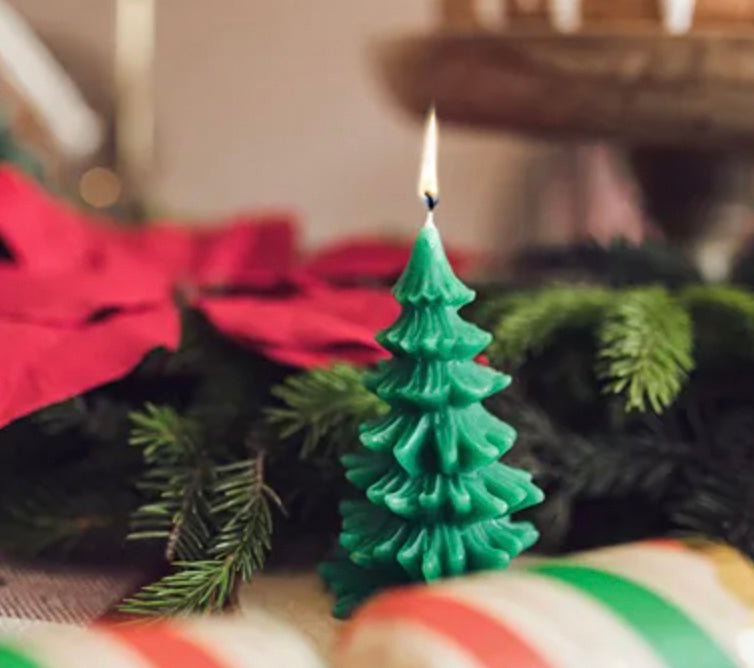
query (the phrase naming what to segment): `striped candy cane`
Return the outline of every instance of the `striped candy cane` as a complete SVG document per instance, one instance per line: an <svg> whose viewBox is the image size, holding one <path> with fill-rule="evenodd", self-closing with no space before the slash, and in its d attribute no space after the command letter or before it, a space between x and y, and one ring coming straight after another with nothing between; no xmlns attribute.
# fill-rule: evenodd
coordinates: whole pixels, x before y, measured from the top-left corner
<svg viewBox="0 0 754 668"><path fill-rule="evenodd" d="M32 630L22 636L0 642L0 668L264 668L276 666L283 668L323 668L324 664L297 632L273 621L261 613L240 617L185 619L142 625L98 625L90 628L63 626Z"/></svg>
<svg viewBox="0 0 754 668"><path fill-rule="evenodd" d="M402 665L423 668L454 666L458 668L728 668L751 665L745 661L752 644L752 620L746 604L724 587L714 563L704 554L675 542L641 544L593 552L567 559L542 562L504 573L481 575L449 581L433 587L413 588L389 593L375 599L352 620L340 644L336 665L364 667Z"/></svg>

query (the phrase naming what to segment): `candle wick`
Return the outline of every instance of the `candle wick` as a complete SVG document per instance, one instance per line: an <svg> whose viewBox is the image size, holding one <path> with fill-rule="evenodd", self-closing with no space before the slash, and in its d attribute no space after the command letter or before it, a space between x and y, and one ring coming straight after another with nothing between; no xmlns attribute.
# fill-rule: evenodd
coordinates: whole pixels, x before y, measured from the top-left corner
<svg viewBox="0 0 754 668"><path fill-rule="evenodd" d="M435 227L434 216L434 210L439 202L439 198L435 197L428 192L425 191L424 196L425 203L427 207L427 216L425 222L425 227Z"/></svg>
<svg viewBox="0 0 754 668"><path fill-rule="evenodd" d="M439 203L439 198L435 197L430 193L425 191L424 195L424 199L427 207L430 212L434 210Z"/></svg>

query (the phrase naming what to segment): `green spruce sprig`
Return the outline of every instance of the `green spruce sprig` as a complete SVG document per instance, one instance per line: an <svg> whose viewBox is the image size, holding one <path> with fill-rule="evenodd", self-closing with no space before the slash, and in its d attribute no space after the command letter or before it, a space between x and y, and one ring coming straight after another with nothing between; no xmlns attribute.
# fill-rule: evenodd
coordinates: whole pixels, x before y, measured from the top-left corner
<svg viewBox="0 0 754 668"><path fill-rule="evenodd" d="M363 384L364 369L341 363L328 367L290 376L282 383L273 388L272 394L283 402L283 406L269 409L267 415L269 423L278 430L279 436L285 439L297 434L303 435L300 457L305 458L315 454L326 457L338 455L352 450L357 445L358 424L385 413L389 409L380 399L366 389Z"/></svg>
<svg viewBox="0 0 754 668"><path fill-rule="evenodd" d="M647 406L657 413L668 407L680 392L693 365L692 353L693 337L691 318L685 308L662 287L625 290L606 311L599 330L598 375L605 382L604 391L625 396L627 410L647 411Z"/></svg>
<svg viewBox="0 0 754 668"><path fill-rule="evenodd" d="M283 509L280 499L265 481L264 453L260 451L238 461L222 447L210 447L197 422L179 414L172 408L147 405L143 411L133 415L132 444L143 448L146 470L139 484L141 491L151 495L154 500L143 505L134 513L132 540L159 539L165 541L167 558L172 571L160 580L145 587L121 605L120 610L129 614L150 615L169 615L219 610L232 603L239 585L250 580L254 573L262 569L271 544L274 508Z"/></svg>
<svg viewBox="0 0 754 668"><path fill-rule="evenodd" d="M213 492L212 515L218 519L218 530L207 553L217 560L228 561L231 572L238 574L245 581L249 581L254 572L263 569L266 552L270 550L273 525L272 507L284 510L279 496L264 482L264 456L260 453L257 458L217 467L216 471L217 477Z"/></svg>
<svg viewBox="0 0 754 668"><path fill-rule="evenodd" d="M536 354L554 341L558 333L566 328L577 329L596 326L610 302L611 296L609 290L600 287L584 286L564 286L542 290L531 295L513 294L497 302L499 310L492 328L494 339L488 351L491 358L511 364L520 364L528 353Z"/></svg>
<svg viewBox="0 0 754 668"><path fill-rule="evenodd" d="M143 410L132 414L133 428L130 439L131 445L141 448L146 466L144 474L137 484L140 491L151 500L141 505L132 515L132 529L128 540L165 539L165 556L167 561L198 559L203 554L212 531L209 495L214 483L215 471L203 445L199 424L180 415L172 407L158 407L148 403Z"/></svg>
<svg viewBox="0 0 754 668"><path fill-rule="evenodd" d="M202 560L173 562L176 570L157 581L144 587L132 597L124 601L119 607L120 611L127 614L150 616L166 616L223 610L234 593L235 578L231 568L231 560L221 561L208 559Z"/></svg>
<svg viewBox="0 0 754 668"><path fill-rule="evenodd" d="M746 291L729 288L721 289L715 286L696 286L673 292L658 286L618 289L582 285L546 288L524 293L514 293L497 301L497 312L490 307L484 310L485 318L491 323L495 339L488 352L494 364L523 364L528 357L540 355L545 349L557 346L558 335L566 331L579 331L595 341L595 378L601 381L605 392L624 396L626 410L661 412L673 403L684 387L689 374L693 371L699 350L695 350L695 333L706 326L702 314L713 308L726 313L745 331L754 331L754 301ZM713 347L720 343L721 333L712 333L714 340L708 344Z"/></svg>

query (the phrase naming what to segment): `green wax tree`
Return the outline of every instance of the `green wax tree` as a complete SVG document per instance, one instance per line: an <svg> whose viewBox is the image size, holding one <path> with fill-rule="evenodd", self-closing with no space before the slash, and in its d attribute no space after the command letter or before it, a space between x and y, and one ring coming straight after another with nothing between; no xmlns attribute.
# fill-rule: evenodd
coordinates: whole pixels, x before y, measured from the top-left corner
<svg viewBox="0 0 754 668"><path fill-rule="evenodd" d="M361 425L362 451L343 457L347 478L366 497L341 503L343 526L339 541L345 553L343 560L322 565L321 573L338 598L333 614L343 618L368 594L384 586L413 581L428 581L480 570L504 568L515 556L535 543L539 535L531 523L510 521L510 514L541 502L545 498L528 473L499 463L500 457L512 447L517 433L512 427L490 414L480 401L507 387L511 377L472 360L489 345L492 336L460 317L458 309L472 301L476 295L455 276L447 260L436 226L428 223L419 233L408 265L392 291L403 310L397 321L376 338L393 355L367 377L366 385L392 407L388 415Z"/></svg>

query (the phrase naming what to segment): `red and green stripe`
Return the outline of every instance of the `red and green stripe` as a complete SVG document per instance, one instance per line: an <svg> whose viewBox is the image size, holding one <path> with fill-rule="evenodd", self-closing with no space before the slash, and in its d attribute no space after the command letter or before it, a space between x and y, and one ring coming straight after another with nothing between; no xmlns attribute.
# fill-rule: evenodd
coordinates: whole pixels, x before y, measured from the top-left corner
<svg viewBox="0 0 754 668"><path fill-rule="evenodd" d="M379 596L357 613L356 618L350 623L341 639L341 649L346 650L360 626L383 621L403 621L410 624L415 624L437 634L461 649L485 668L552 668L550 663L529 643L518 634L493 617L467 603L455 599L437 589L427 588L410 588Z"/></svg>
<svg viewBox="0 0 754 668"><path fill-rule="evenodd" d="M206 650L174 630L166 624L151 624L146 626L138 625L117 625L97 627L99 631L111 636L137 653L151 666L155 668L173 668L179 666L183 668L225 668L225 664Z"/></svg>
<svg viewBox="0 0 754 668"><path fill-rule="evenodd" d="M554 563L534 566L531 571L554 579L573 587L597 601L619 618L651 647L656 654L671 668L687 668L691 666L714 666L718 668L736 668L736 664L716 640L687 613L658 594L635 582L619 575L590 567L576 564Z"/></svg>
<svg viewBox="0 0 754 668"><path fill-rule="evenodd" d="M151 668L174 668L178 665L182 668L226 668L227 664L214 657L209 651L181 635L180 633L163 624L155 624L144 626L111 626L99 625L92 628L92 633L108 637L113 641L113 648L126 647L140 657ZM0 668L55 668L55 657L45 657L41 661L31 657L27 649L19 642L16 646L6 645L0 646ZM101 657L102 665L107 665L107 657Z"/></svg>

